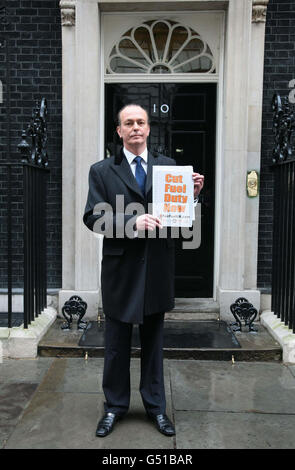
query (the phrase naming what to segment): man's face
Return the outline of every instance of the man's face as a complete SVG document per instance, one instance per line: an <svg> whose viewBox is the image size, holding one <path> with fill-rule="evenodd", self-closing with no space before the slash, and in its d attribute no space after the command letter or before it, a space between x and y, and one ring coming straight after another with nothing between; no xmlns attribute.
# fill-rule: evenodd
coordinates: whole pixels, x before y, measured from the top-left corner
<svg viewBox="0 0 295 470"><path fill-rule="evenodd" d="M117 127L117 131L119 135L123 140L123 144L128 150L139 149L144 149L146 145L147 138L150 132L150 127L148 123L148 119L147 114L143 109L137 106L127 106L121 113L120 117L121 124Z"/></svg>

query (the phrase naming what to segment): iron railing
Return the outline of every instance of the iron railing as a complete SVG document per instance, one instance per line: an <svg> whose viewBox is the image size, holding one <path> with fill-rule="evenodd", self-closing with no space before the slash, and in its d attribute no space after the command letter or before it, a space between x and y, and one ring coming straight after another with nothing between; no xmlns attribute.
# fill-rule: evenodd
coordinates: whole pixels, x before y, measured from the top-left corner
<svg viewBox="0 0 295 470"><path fill-rule="evenodd" d="M2 190L1 207L2 220L6 219L5 227L1 235L6 234L7 244L7 260L6 264L7 276L7 294L8 298L7 311L7 326L11 329L13 320L12 303L13 280L21 276L23 280L23 324L25 329L42 312L47 305L46 246L46 205L47 179L49 171L46 147L47 143L46 117L47 111L47 103L43 97L40 105L37 103L30 123L28 127L27 132L23 131L22 140L18 147L22 157L21 162L13 161L0 162L2 186L6 194ZM23 248L23 255L20 261L16 246L20 243ZM31 140L31 146L27 141L27 134ZM18 233L21 228L21 239L18 238Z"/></svg>
<svg viewBox="0 0 295 470"><path fill-rule="evenodd" d="M273 122L275 137L275 144L273 152L274 189L273 230L272 285L272 310L295 334L295 154L293 144L295 125L295 119L294 110L291 108L287 97L282 100L278 94L273 96L272 107L274 113Z"/></svg>

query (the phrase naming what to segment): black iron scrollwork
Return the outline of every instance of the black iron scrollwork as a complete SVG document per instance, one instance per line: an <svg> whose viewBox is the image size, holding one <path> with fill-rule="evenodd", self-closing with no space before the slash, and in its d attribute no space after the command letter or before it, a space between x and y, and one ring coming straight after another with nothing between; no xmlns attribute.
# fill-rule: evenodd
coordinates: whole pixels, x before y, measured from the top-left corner
<svg viewBox="0 0 295 470"><path fill-rule="evenodd" d="M6 25L8 24L8 17L7 8L4 1L1 1L0 4L0 23Z"/></svg>
<svg viewBox="0 0 295 470"><path fill-rule="evenodd" d="M291 157L293 152L292 145L292 134L295 129L295 120L294 109L290 105L288 98L284 96L282 100L279 94L274 94L272 101L273 119L273 130L275 137L275 144L273 150L273 163L277 163L286 160Z"/></svg>
<svg viewBox="0 0 295 470"><path fill-rule="evenodd" d="M87 322L82 319L86 312L87 306L87 302L83 301L81 297L77 296L72 296L69 300L65 302L64 306L62 308L62 313L67 322L62 323L61 329L66 330L71 329L71 324L73 320L73 315L78 315L77 325L77 329L81 329L82 330L86 328Z"/></svg>
<svg viewBox="0 0 295 470"><path fill-rule="evenodd" d="M33 110L32 117L28 126L27 131L23 130L22 135L22 139L18 147L19 150L22 156L22 161L38 166L46 168L48 167L47 140L47 132L46 117L48 112L47 107L47 102L45 98L42 98L40 105L37 100L35 109ZM28 135L31 139L31 146L27 141Z"/></svg>
<svg viewBox="0 0 295 470"><path fill-rule="evenodd" d="M257 328L253 327L253 323L257 315L257 311L249 301L245 298L237 298L233 304L231 304L230 309L232 313L236 320L236 322L230 323L230 325L233 331L242 331L242 325L241 321L245 321L245 326L249 326L249 331L257 331Z"/></svg>

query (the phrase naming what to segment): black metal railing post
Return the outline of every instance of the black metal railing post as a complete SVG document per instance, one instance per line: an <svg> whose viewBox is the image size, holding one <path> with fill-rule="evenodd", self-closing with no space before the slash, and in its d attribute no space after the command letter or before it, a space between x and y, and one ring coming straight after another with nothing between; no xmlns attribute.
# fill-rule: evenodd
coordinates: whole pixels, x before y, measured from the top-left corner
<svg viewBox="0 0 295 470"><path fill-rule="evenodd" d="M27 204L26 213L27 220L26 227L27 240L24 248L27 254L28 264L26 271L27 283L26 281L27 288L24 293L25 302L27 306L26 313L26 323L29 324L40 314L47 305L46 247L46 192L48 168L48 160L46 148L47 144L47 130L46 126L47 104L43 97L40 106L37 104L28 127L28 133L32 140L32 146L30 155L26 154L26 164L24 170L26 173L26 196L25 200ZM23 133L23 140L20 146L20 152L22 148L26 149L26 135Z"/></svg>
<svg viewBox="0 0 295 470"><path fill-rule="evenodd" d="M35 302L35 316L38 317L41 312L40 307L40 275L39 271L40 265L40 237L41 235L39 229L39 223L40 225L39 216L40 194L40 185L39 178L36 178L35 193L35 235L36 245L35 270L36 283Z"/></svg>
<svg viewBox="0 0 295 470"><path fill-rule="evenodd" d="M25 329L43 311L47 304L46 246L46 194L47 178L49 171L46 147L47 141L46 117L47 111L47 103L43 97L41 104L37 104L27 131L22 133L22 139L18 147L22 157L21 161L0 161L0 167L7 170L7 227L6 231L7 237L7 291L8 295L7 318L7 326L11 329L13 320L12 303L12 292L14 268L20 265L14 261L13 241L14 237L12 232L15 214L15 207L22 201L23 243L23 325ZM13 192L14 178L13 170L17 174L20 168L22 172L22 183L23 201L18 200L17 191ZM27 137L31 137L32 145L30 146L27 141Z"/></svg>
<svg viewBox="0 0 295 470"><path fill-rule="evenodd" d="M295 300L294 283L294 265L295 263L294 258L295 254L294 250L295 246L294 218L294 208L295 186L295 162L291 162L291 170L290 193L290 229L291 237L289 260L289 289L290 295L288 303L289 312L289 319L288 324L289 328L293 328L294 333L295 331L295 315L294 308L292 311L292 304Z"/></svg>
<svg viewBox="0 0 295 470"><path fill-rule="evenodd" d="M32 164L24 164L24 268L24 327L26 328L44 309L47 305L46 298L47 289L46 268L46 196L46 180L48 169L34 167Z"/></svg>
<svg viewBox="0 0 295 470"><path fill-rule="evenodd" d="M289 328L292 328L292 324L293 326L293 331L295 334L295 260L295 223L295 161L293 164L293 176L292 209L292 235L293 233L292 242L292 248L291 267L290 290L293 294L290 299L290 309L292 313L292 318L290 323L289 324Z"/></svg>
<svg viewBox="0 0 295 470"><path fill-rule="evenodd" d="M41 253L42 251L42 259L43 271L42 269L43 284L42 293L43 291L42 300L42 309L47 308L47 270L46 241L46 234L47 236L46 227L46 213L47 209L46 205L47 197L47 186L45 183L45 179L47 176L45 173L41 176L43 177L42 190L43 201L42 208L42 229L43 237L41 237L42 248Z"/></svg>
<svg viewBox="0 0 295 470"><path fill-rule="evenodd" d="M281 246L279 240L281 231L280 233L279 226L275 222L275 216L279 213L279 209L281 200L278 196L279 178L279 173L274 171L274 207L273 211L274 215L273 226L273 244L272 267L272 301L271 308L274 313L279 317L279 313L277 309L278 299L278 288L277 288L279 280L278 270L279 248Z"/></svg>
<svg viewBox="0 0 295 470"><path fill-rule="evenodd" d="M8 296L8 328L12 328L12 238L11 215L11 168L12 167L8 166L7 171L7 187L8 185L7 192L7 274Z"/></svg>
<svg viewBox="0 0 295 470"><path fill-rule="evenodd" d="M280 96L275 94L272 101L272 108L274 113L273 120L273 128L275 136L275 145L273 151L274 190L273 225L273 251L272 274L272 310L295 334L295 221L295 154L292 142L295 129L295 117L294 110L291 109L287 96L282 100Z"/></svg>
<svg viewBox="0 0 295 470"><path fill-rule="evenodd" d="M25 165L23 169L24 192L23 227L24 227L23 231L24 235L23 237L24 243L24 282L23 280L24 288L23 304L24 312L24 328L28 328L28 317L30 308L29 301L27 293L29 289L29 278L30 266L29 268L30 255L28 250L29 242L29 215L28 192L28 175L27 168Z"/></svg>

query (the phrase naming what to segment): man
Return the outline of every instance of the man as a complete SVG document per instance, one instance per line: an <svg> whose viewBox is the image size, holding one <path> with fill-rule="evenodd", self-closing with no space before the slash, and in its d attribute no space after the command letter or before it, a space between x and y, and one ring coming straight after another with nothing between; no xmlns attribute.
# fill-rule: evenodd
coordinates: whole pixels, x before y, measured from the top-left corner
<svg viewBox="0 0 295 470"><path fill-rule="evenodd" d="M116 130L124 143L120 155L98 162L91 166L89 174L89 191L83 220L89 229L104 234L101 280L103 308L105 316L105 352L103 378L103 388L106 400L104 404L105 413L97 425L96 435L103 438L113 430L114 424L128 412L130 398L130 358L132 327L134 323L138 323L141 343L141 367L140 390L143 403L148 416L155 424L158 430L169 437L175 434L174 426L166 415L166 404L163 371L163 327L164 313L174 308L174 241L170 238L159 238L159 231L162 227L159 219L148 213L148 203L152 203L152 169L154 165L175 165L175 160L162 156L155 156L147 150L147 140L150 130L147 112L141 106L132 104L124 107L119 113L119 124ZM197 173L193 173L195 198L202 188L204 177ZM141 215L126 214L125 210L130 203L138 203L143 209ZM105 208L111 208L112 214L108 224L104 222L106 214ZM156 230L156 237L143 236ZM126 234L127 225L132 233ZM121 197L118 210L118 196Z"/></svg>

